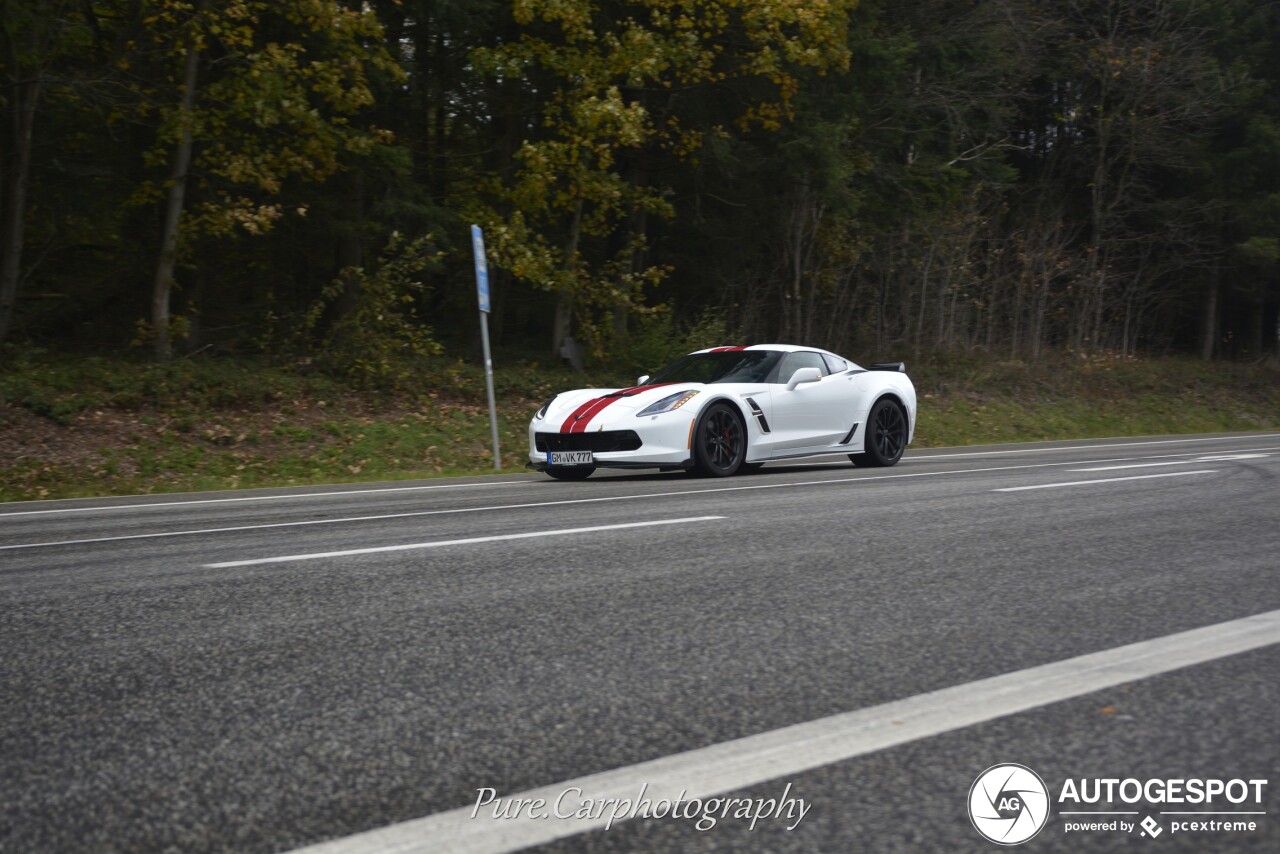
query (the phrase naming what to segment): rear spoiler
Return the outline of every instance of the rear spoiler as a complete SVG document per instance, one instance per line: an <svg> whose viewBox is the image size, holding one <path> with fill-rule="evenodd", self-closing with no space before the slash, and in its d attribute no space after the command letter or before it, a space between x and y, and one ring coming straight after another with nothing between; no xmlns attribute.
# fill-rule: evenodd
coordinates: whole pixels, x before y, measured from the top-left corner
<svg viewBox="0 0 1280 854"><path fill-rule="evenodd" d="M905 362L897 361L899 362L893 362L877 363L873 364L868 367L868 371L886 371L906 373Z"/></svg>

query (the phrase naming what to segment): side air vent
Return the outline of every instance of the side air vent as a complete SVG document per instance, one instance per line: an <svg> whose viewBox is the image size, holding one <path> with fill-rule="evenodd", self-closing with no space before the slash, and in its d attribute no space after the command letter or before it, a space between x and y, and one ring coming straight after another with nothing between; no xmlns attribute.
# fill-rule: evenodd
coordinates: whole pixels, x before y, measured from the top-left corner
<svg viewBox="0 0 1280 854"><path fill-rule="evenodd" d="M846 445L851 441L859 426L860 422L854 422L854 423L850 430L839 443L841 445Z"/></svg>
<svg viewBox="0 0 1280 854"><path fill-rule="evenodd" d="M749 405L755 418L758 420L762 432L766 434L770 433L770 428L763 412L759 405L752 398L746 398L746 401Z"/></svg>

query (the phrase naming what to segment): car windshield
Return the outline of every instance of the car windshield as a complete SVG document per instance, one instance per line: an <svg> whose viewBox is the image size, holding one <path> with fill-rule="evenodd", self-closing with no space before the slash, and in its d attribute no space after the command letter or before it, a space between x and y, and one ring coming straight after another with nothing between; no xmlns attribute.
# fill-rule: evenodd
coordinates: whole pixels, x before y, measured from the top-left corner
<svg viewBox="0 0 1280 854"><path fill-rule="evenodd" d="M725 352L708 352L688 355L667 366L648 380L649 384L691 382L708 384L719 383L747 383L764 382L782 354L777 351L729 351Z"/></svg>

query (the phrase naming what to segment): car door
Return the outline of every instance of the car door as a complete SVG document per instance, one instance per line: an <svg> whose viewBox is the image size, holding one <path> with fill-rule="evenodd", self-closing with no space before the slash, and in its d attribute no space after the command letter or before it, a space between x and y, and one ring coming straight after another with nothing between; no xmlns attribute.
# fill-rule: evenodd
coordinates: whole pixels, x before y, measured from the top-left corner
<svg viewBox="0 0 1280 854"><path fill-rule="evenodd" d="M809 351L797 351L786 354L780 364L777 381L770 389L774 427L773 457L794 456L807 451L829 450L847 435L854 421L856 402L853 390L844 374L833 375L820 353ZM796 371L803 368L817 368L822 376L818 381L800 384L789 390L786 385Z"/></svg>

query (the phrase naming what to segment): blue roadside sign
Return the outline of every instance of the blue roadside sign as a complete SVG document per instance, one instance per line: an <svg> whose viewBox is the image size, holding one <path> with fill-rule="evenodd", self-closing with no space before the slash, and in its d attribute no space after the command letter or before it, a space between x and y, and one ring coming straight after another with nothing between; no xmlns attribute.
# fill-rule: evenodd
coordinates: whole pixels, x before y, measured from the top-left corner
<svg viewBox="0 0 1280 854"><path fill-rule="evenodd" d="M480 312L490 313L490 297L487 264L483 234L480 227L473 224L471 230L479 306Z"/></svg>
<svg viewBox="0 0 1280 854"><path fill-rule="evenodd" d="M501 470L501 461L491 354L488 330L488 315L490 311L490 295L486 255L483 234L480 227L472 224L471 231L480 315L481 337L486 377L486 384L493 449L494 470Z"/></svg>

